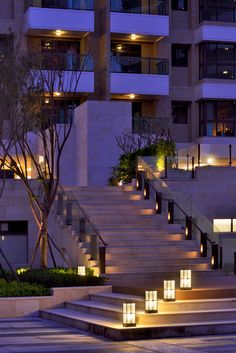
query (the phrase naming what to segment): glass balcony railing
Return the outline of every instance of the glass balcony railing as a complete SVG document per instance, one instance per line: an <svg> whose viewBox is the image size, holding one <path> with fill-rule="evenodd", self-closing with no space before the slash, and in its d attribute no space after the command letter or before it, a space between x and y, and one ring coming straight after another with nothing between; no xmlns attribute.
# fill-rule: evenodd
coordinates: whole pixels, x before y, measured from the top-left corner
<svg viewBox="0 0 236 353"><path fill-rule="evenodd" d="M25 0L25 11L30 7L51 8L64 9L85 10L93 10L94 8L94 0Z"/></svg>
<svg viewBox="0 0 236 353"><path fill-rule="evenodd" d="M164 15L168 15L168 1L166 0L112 0L110 1L111 11L114 12L132 13L147 14Z"/></svg>
<svg viewBox="0 0 236 353"><path fill-rule="evenodd" d="M149 58L139 57L119 56L113 55L111 58L111 72L116 73L124 73L145 74L149 74L168 75L168 59L161 59Z"/></svg>
<svg viewBox="0 0 236 353"><path fill-rule="evenodd" d="M149 134L157 134L160 130L160 119L155 117L132 117L132 133L137 134L142 134L140 133Z"/></svg>
<svg viewBox="0 0 236 353"><path fill-rule="evenodd" d="M50 70L54 69L55 70L61 70L70 71L79 70L85 72L90 72L94 71L93 64L93 59L91 56L85 55L77 55L69 53L39 53L41 54L36 54L36 58L35 62L40 66L40 69Z"/></svg>

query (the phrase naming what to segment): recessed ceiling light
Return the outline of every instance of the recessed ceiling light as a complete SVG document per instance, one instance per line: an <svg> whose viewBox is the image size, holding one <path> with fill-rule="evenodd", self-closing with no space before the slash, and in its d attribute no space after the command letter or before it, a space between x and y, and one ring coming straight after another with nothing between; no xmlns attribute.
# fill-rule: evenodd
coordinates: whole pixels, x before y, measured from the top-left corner
<svg viewBox="0 0 236 353"><path fill-rule="evenodd" d="M120 44L119 43L116 47L117 50L122 50L122 45Z"/></svg>
<svg viewBox="0 0 236 353"><path fill-rule="evenodd" d="M61 93L56 91L55 93L54 91L54 96L58 97L62 94Z"/></svg>
<svg viewBox="0 0 236 353"><path fill-rule="evenodd" d="M56 30L55 34L58 36L61 36L62 35L62 31L60 30Z"/></svg>
<svg viewBox="0 0 236 353"><path fill-rule="evenodd" d="M133 34L130 35L130 37L132 40L136 40L137 39L137 35L133 33Z"/></svg>
<svg viewBox="0 0 236 353"><path fill-rule="evenodd" d="M223 73L224 74L228 74L228 70L224 70Z"/></svg>
<svg viewBox="0 0 236 353"><path fill-rule="evenodd" d="M129 94L129 98L132 99L136 98L135 97L135 94Z"/></svg>

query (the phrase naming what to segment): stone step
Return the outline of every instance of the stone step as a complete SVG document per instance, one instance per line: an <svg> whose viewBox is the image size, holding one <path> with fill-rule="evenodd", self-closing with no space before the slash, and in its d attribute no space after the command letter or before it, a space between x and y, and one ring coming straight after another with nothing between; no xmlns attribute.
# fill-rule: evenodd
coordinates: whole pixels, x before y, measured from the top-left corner
<svg viewBox="0 0 236 353"><path fill-rule="evenodd" d="M137 273L137 278L140 278L140 274L143 273L148 277L147 274L162 272L175 272L183 268L184 266L184 269L201 270L205 270L210 269L210 264L206 263L190 263L189 259L182 259L182 263L176 264L169 264L165 265L161 264L157 266L158 265L146 266L140 266L140 262L137 266L131 267L133 266L123 266L118 264L115 266L107 266L106 270L106 274L108 275L117 273L118 274L124 274Z"/></svg>
<svg viewBox="0 0 236 353"><path fill-rule="evenodd" d="M199 256L199 255L197 251L176 253L171 253L171 254L167 252L165 253L157 253L156 251L136 254L136 253L131 254L129 253L116 253L114 254L111 249L111 253L106 253L106 262L107 260L110 265L110 261L113 260L118 261L116 260L125 261L130 261L131 257L136 260L140 260L140 259L144 260L148 260L150 259L154 261L157 259L165 259L170 257L170 255L172 259L191 258L195 258Z"/></svg>
<svg viewBox="0 0 236 353"><path fill-rule="evenodd" d="M185 235L183 234L177 234L173 233L169 234L155 234L147 232L146 233L134 234L136 233L131 234L127 234L121 233L116 234L110 233L111 234L102 235L107 239L111 239L122 240L120 241L129 239L133 241L138 240L151 241L151 240L155 241L168 240L185 240Z"/></svg>
<svg viewBox="0 0 236 353"><path fill-rule="evenodd" d="M198 253L195 249L195 245L191 243L191 244L184 242L187 243L183 245L175 244L173 246L169 247L169 245L163 245L157 244L151 248L150 249L149 245L144 245L142 248L138 246L134 246L128 248L126 247L122 247L118 245L117 246L113 246L111 247L108 243L108 247L106 249L106 253L107 255L111 254L115 256L119 256L119 254L126 254L132 256L142 254L149 255L147 254L157 253L157 251L160 256L162 256L162 254L171 254L171 256L174 254L179 254L181 257L181 254L186 255L186 253L189 253L190 255L194 252Z"/></svg>
<svg viewBox="0 0 236 353"><path fill-rule="evenodd" d="M104 319L103 317L65 309L53 309L41 312L41 317L75 327L91 333L103 336L110 339L117 340L145 339L156 338L179 337L184 337L214 334L231 333L235 333L236 327L236 320L219 320L206 323L199 322L193 323L186 322L181 324L157 325L155 327L145 326L144 325L140 326L127 328L123 327L121 322L108 318Z"/></svg>
<svg viewBox="0 0 236 353"><path fill-rule="evenodd" d="M104 239L108 241L109 241L109 246L112 247L116 245L120 247L127 247L132 248L133 246L138 247L146 246L147 247L151 248L152 246L156 246L158 250L158 248L164 245L165 246L175 246L177 242L178 246L187 246L192 243L193 245L197 245L194 241L188 240L177 240L173 239L169 240L161 239L159 238L155 240L151 239L152 240L145 241L145 239L141 240L130 239L124 240L117 239L109 237L108 237Z"/></svg>

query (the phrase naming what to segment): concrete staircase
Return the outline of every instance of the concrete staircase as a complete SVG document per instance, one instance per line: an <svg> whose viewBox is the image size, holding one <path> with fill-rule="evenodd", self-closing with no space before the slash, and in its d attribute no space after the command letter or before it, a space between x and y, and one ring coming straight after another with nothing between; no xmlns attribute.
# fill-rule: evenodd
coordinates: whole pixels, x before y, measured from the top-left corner
<svg viewBox="0 0 236 353"><path fill-rule="evenodd" d="M173 225L167 224L166 215L155 215L152 201L144 200L142 195L131 186L123 188L104 187L100 188L67 188L67 192L74 195L96 226L104 240L108 243L106 259L106 275L110 283L114 285L112 291L104 286L104 293L90 295L83 300L67 303L61 308L56 308L40 312L42 317L73 326L83 330L117 340L168 337L174 337L236 332L236 280L232 277L223 276L221 272L210 270L209 259L200 257L197 243L193 240L185 240L183 229L177 224ZM157 314L146 314L144 310L144 289L158 289L158 297L163 298L163 279L179 279L179 269L193 269L193 290L182 291L177 289L176 296L177 302L165 302L159 299L159 309ZM135 302L137 327L124 328L122 324L122 306L123 302ZM178 289L178 280L176 285Z"/></svg>
<svg viewBox="0 0 236 353"><path fill-rule="evenodd" d="M80 329L112 339L117 340L144 339L151 338L174 337L228 333L236 333L236 290L221 290L221 298L215 298L213 290L204 290L205 299L197 299L203 295L200 290L194 291L177 291L177 302L163 302L163 300L159 300L159 308L157 314L146 314L144 310L144 301L143 296L128 294L107 292L91 295L85 300L66 303L64 307L40 312L43 318L52 320L76 327ZM136 305L136 320L137 326L130 328L123 327L122 322L122 304L126 302L134 302Z"/></svg>
<svg viewBox="0 0 236 353"><path fill-rule="evenodd" d="M148 200L143 200L141 193L135 190L132 186L123 188L113 187L91 188L69 188L65 191L72 193L89 216L91 220L99 231L102 237L108 245L106 253L106 274L111 281L121 279L156 277L166 273L178 272L181 268L204 271L210 269L210 262L208 258L200 258L198 246L194 240L185 240L184 231L179 224L172 225L168 223L165 215L157 215L154 211L154 206L152 202Z"/></svg>

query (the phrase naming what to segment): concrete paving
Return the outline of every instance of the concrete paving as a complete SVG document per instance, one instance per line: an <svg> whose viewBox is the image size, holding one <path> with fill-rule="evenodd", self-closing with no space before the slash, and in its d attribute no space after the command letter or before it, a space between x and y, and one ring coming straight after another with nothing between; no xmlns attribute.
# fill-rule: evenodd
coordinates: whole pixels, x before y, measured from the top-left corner
<svg viewBox="0 0 236 353"><path fill-rule="evenodd" d="M37 318L26 318L22 319L10 319L0 320L0 353L38 353L42 352L55 353L145 353L223 353L236 353L236 334L225 335L207 336L202 337L153 340L149 340L122 342L113 342L107 339L85 334L86 333L62 325Z"/></svg>

